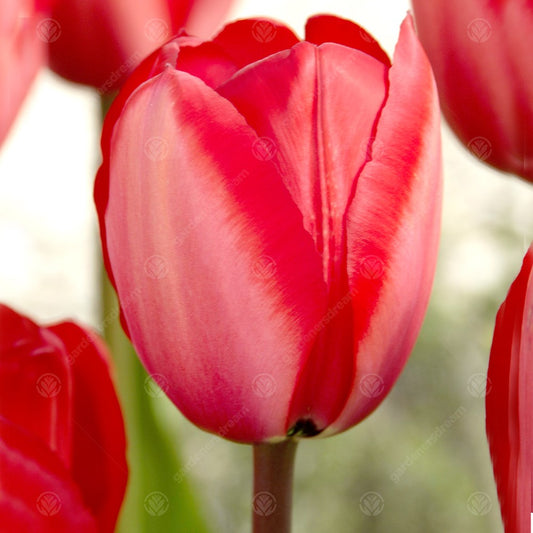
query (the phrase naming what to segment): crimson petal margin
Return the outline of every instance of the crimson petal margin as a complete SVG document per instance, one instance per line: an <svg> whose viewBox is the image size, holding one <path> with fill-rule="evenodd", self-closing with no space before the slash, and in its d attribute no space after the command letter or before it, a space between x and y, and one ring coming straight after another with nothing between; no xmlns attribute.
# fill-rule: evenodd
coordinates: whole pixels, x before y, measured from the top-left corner
<svg viewBox="0 0 533 533"><path fill-rule="evenodd" d="M341 44L361 51L373 57L389 68L391 65L390 60L387 54L372 35L362 27L355 23L349 20L330 15L316 15L307 20L305 32L307 41L318 45L328 42Z"/></svg>
<svg viewBox="0 0 533 533"><path fill-rule="evenodd" d="M219 45L240 69L254 62L281 51L289 49L300 41L297 36L286 25L271 19L245 19L229 24L213 39L213 43Z"/></svg>

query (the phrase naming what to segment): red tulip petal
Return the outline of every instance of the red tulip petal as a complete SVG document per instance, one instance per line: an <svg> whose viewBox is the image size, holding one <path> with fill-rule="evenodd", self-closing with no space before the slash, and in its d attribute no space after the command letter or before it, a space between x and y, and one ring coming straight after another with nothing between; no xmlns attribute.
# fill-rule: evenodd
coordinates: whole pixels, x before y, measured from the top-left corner
<svg viewBox="0 0 533 533"><path fill-rule="evenodd" d="M95 182L94 195L95 204L100 206L98 214L104 264L112 285L115 285L109 262L106 243L105 224L103 218L108 200L108 190L109 158L110 145L114 127L126 102L139 85L164 71L167 63L175 64L180 50L180 42L190 42L190 37L180 38L171 41L149 56L141 63L127 80L108 111L102 128L101 147L103 158L102 164L98 171ZM127 328L121 316L121 322L127 333Z"/></svg>
<svg viewBox="0 0 533 533"><path fill-rule="evenodd" d="M210 86L215 88L227 80L238 70L237 66L229 55L228 56L221 46L211 42L206 42L194 47L183 47L180 51L176 64L177 69L191 74L201 79Z"/></svg>
<svg viewBox="0 0 533 533"><path fill-rule="evenodd" d="M505 171L513 172L533 181L533 63L531 56L533 20L533 5L531 1L471 1L451 0L439 1L413 0L418 32L432 64L438 84L443 112L452 127L465 145L479 158Z"/></svg>
<svg viewBox="0 0 533 533"><path fill-rule="evenodd" d="M61 460L40 440L4 418L0 417L0 502L1 530L6 532L73 533L87 533L99 531L93 518L85 507L76 486L70 478L69 474Z"/></svg>
<svg viewBox="0 0 533 533"><path fill-rule="evenodd" d="M372 137L376 120L385 99L387 72L383 65L368 55L332 43L318 47L302 42L289 51L277 54L242 71L217 90L220 94L231 101L257 133L269 145L280 176L303 215L306 229L313 237L317 248L323 256L325 280L329 279L330 262L335 260L328 241L338 239L337 248L343 247L342 231L343 217L357 177L367 159L367 145ZM317 214L322 212L323 216L317 220ZM290 116L290 128L286 118Z"/></svg>
<svg viewBox="0 0 533 533"><path fill-rule="evenodd" d="M115 123L118 119L127 100L137 87L149 79L156 76L162 72L170 65L199 77L211 86L217 86L231 76L237 70L235 66L220 47L211 43L204 43L193 37L183 34L169 42L145 59L127 80L108 111L103 127L101 145L103 156L103 163L97 174L94 194L96 203L102 207L100 213L105 212L108 196L108 157L111 139ZM107 255L106 237L103 231L104 221L100 219L100 234L103 245L103 251L104 263L113 284L114 282ZM123 325L127 331L127 325L122 320ZM209 61L203 56L207 53Z"/></svg>
<svg viewBox="0 0 533 533"><path fill-rule="evenodd" d="M488 379L492 387L486 398L486 427L505 531L509 533L525 533L530 531L530 514L532 510L532 475L533 424L531 418L531 410L533 400L533 245L526 255L521 271L511 287L508 294L497 315L488 371Z"/></svg>
<svg viewBox="0 0 533 533"><path fill-rule="evenodd" d="M125 453L126 446L124 424L120 407L111 376L107 351L101 340L94 333L85 330L72 323L65 322L48 328L62 340L68 352L73 374L74 407L73 420L73 452L72 477L81 489L85 503L97 520L100 532L113 532L124 496L128 475Z"/></svg>
<svg viewBox="0 0 533 533"><path fill-rule="evenodd" d="M108 156L111 138L115 124L132 92L144 82L162 72L170 65L200 78L210 86L215 87L227 80L238 68L236 62L242 64L243 60L237 38L240 31L246 33L247 29L251 31L249 21L241 21L227 26L217 38L218 45L213 42L201 43L198 39L185 35L180 36L170 41L146 58L126 81L107 114L103 128L101 144L103 155L103 162L96 178L95 187L95 202L103 208L99 212L104 213L108 198ZM246 54L253 53L255 58L259 58L262 53L266 54L297 42L297 38L286 28L276 23L272 23L277 37L266 49L249 50ZM107 255L106 236L103 231L104 221L100 218L100 234L103 245L104 264L113 284L114 282ZM127 332L127 325L122 321L124 327Z"/></svg>
<svg viewBox="0 0 533 533"><path fill-rule="evenodd" d="M0 406L0 415L8 419L38 437L60 456L68 468L71 458L72 381L65 348L57 337L27 318L0 304L0 388L2 395Z"/></svg>
<svg viewBox="0 0 533 533"><path fill-rule="evenodd" d="M325 292L320 262L312 240L303 227L301 214L288 194L274 166L257 151L257 136L232 106L200 80L169 68L166 72L142 85L131 97L114 129L111 151L109 193L105 222L108 251L116 285L133 342L149 372L162 374L171 385L167 394L192 421L203 427L236 440L259 441L267 437L283 435L290 395L298 368L309 347L305 335L324 313ZM269 396L258 383L273 385Z"/></svg>
<svg viewBox="0 0 533 533"><path fill-rule="evenodd" d="M214 38L213 42L222 48L239 69L254 62L291 47L300 41L298 37L286 26L276 21L268 19L247 19L237 21L228 25Z"/></svg>
<svg viewBox="0 0 533 533"><path fill-rule="evenodd" d="M372 56L388 67L391 65L389 57L382 49L377 41L367 30L351 21L334 16L328 15L317 15L308 19L306 26L306 41L319 45L328 42L341 44L356 49L360 50Z"/></svg>
<svg viewBox="0 0 533 533"><path fill-rule="evenodd" d="M389 75L389 94L377 127L376 136L371 148L371 158L362 171L347 215L348 251L348 272L354 308L355 361L356 373L352 391L344 411L327 433L348 428L370 413L380 402L395 381L411 350L421 325L429 296L435 267L440 221L441 189L441 167L439 113L436 90L429 64L414 32L411 18L407 17L402 26ZM365 380L378 380L378 388L364 389Z"/></svg>
<svg viewBox="0 0 533 533"><path fill-rule="evenodd" d="M312 235L323 262L323 275L328 287L328 299L326 313L349 293L346 275L345 213L362 167L367 159L367 148L385 98L387 72L384 65L367 54L335 44L325 44L319 47L302 42L288 51L277 54L240 72L218 90L232 102L264 141L273 147L273 160L283 181L303 215L305 228ZM342 408L351 385L353 361L353 349L351 333L352 315L351 305L346 305L309 337L314 341L314 349L300 373L287 425L291 427L299 421L311 419L318 432L337 416Z"/></svg>
<svg viewBox="0 0 533 533"><path fill-rule="evenodd" d="M35 29L39 20L34 8L32 0L2 0L0 11L0 144L2 144L35 75L39 67L45 62L45 44L43 40L37 38Z"/></svg>

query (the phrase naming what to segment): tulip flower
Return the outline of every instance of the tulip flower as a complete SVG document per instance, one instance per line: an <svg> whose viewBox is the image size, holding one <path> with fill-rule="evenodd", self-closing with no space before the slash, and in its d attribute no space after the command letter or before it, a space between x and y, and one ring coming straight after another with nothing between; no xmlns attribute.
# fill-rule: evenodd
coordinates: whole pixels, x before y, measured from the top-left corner
<svg viewBox="0 0 533 533"><path fill-rule="evenodd" d="M118 0L55 0L50 15L49 59L51 68L60 75L72 81L96 87L103 94L118 88L139 62L183 27L198 35L209 37L222 21L232 0L141 0L134 3Z"/></svg>
<svg viewBox="0 0 533 533"><path fill-rule="evenodd" d="M304 42L282 24L264 20L242 20L229 25L211 41L202 42L182 34L149 57L130 78L107 115L102 138L104 161L98 173L95 195L100 220L106 265L121 302L123 324L148 372L165 378L165 392L180 410L198 426L232 440L249 443L274 442L287 438L334 434L353 426L377 407L392 386L412 349L424 316L434 273L440 221L441 176L438 102L432 72L408 17L403 24L392 64L374 39L357 24L331 16L309 18Z"/></svg>
<svg viewBox="0 0 533 533"><path fill-rule="evenodd" d="M533 395L533 244L527 252L521 269L497 315L488 371L488 379L491 386L490 392L486 397L486 427L503 520L506 533L530 533L530 514L533 509L532 494L533 468L532 458L533 446L533 428L532 417Z"/></svg>
<svg viewBox="0 0 533 533"><path fill-rule="evenodd" d="M501 170L514 173L529 181L533 181L533 62L530 57L533 46L533 0L490 0L412 0L418 34L431 62L437 82L443 112L452 128L462 142L478 158Z"/></svg>
<svg viewBox="0 0 533 533"><path fill-rule="evenodd" d="M49 327L42 327L5 306L0 304L0 509L2 531L79 532L112 532L123 499L128 473L125 457L125 436L122 415L111 377L107 354L102 342L92 333L71 322L65 322Z"/></svg>
<svg viewBox="0 0 533 533"><path fill-rule="evenodd" d="M4 140L10 127L39 68L45 61L45 43L39 38L36 29L41 16L40 11L43 7L43 2L36 0L2 0L0 7L0 146Z"/></svg>

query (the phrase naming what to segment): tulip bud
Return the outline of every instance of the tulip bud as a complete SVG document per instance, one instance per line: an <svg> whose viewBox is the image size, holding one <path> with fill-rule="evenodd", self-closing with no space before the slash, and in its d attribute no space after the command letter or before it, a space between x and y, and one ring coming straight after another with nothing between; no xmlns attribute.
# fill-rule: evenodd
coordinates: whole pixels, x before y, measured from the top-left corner
<svg viewBox="0 0 533 533"><path fill-rule="evenodd" d="M130 78L108 114L102 137L103 163L98 174L95 193L107 268L121 301L123 324L149 373L165 375L168 396L187 417L202 428L241 442L260 442L338 433L359 422L378 406L392 386L411 351L423 319L434 274L440 220L441 170L438 103L431 70L408 18L404 21L392 65L375 40L356 24L329 15L309 18L303 42L288 28L274 21L250 19L232 23L211 41L202 42L183 36L171 41L146 60Z"/></svg>

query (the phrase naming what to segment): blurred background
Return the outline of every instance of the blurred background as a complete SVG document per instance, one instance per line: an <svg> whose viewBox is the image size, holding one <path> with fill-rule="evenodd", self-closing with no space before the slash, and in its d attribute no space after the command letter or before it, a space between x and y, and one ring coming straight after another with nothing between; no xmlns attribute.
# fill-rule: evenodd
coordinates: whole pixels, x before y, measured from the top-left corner
<svg viewBox="0 0 533 533"><path fill-rule="evenodd" d="M495 315L533 237L533 187L512 176L503 175L478 162L443 126L445 192L441 247L434 288L425 323L414 352L392 393L372 416L351 430L333 438L301 442L297 455L293 522L295 533L334 531L338 533L398 533L501 532L502 528L484 427L484 396L490 389L486 373ZM92 201L92 184L99 161L100 102L96 91L64 81L45 69L40 73L0 154L0 300L40 321L51 322L71 317L103 331L100 307L100 266L96 219ZM128 414L132 484L121 522L121 531L182 531L245 532L250 530L251 447L227 442L203 432L186 421L129 354L136 377L116 371ZM227 18L266 16L283 20L302 36L307 16L326 11L355 21L372 33L391 56L408 0L337 0L300 2L240 0ZM163 513L154 512L149 500L155 493L166 500Z"/></svg>

